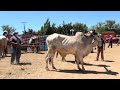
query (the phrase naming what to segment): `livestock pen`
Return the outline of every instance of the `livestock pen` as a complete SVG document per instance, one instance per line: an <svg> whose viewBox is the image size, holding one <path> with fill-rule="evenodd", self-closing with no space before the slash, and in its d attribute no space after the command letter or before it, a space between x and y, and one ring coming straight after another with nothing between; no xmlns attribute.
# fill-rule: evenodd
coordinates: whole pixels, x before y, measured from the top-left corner
<svg viewBox="0 0 120 90"><path fill-rule="evenodd" d="M22 41L21 50L27 52L32 52L31 48L29 47L35 47L34 50L36 53L36 47L38 47L39 51L46 51L47 50L47 46L45 41L47 36L48 35L40 36L36 36L39 37L39 44L34 43L31 45L28 43L31 37L35 35L30 34L28 35L19 35L19 37L20 37ZM11 46L9 42L7 46L8 49L8 53L11 53L11 48L10 50ZM9 36L9 38L10 38L10 37Z"/></svg>

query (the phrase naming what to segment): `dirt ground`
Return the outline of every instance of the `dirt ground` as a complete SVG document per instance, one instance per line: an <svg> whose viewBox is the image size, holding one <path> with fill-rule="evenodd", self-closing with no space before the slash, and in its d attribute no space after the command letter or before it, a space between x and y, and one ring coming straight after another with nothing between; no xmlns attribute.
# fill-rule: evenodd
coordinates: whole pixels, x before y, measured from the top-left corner
<svg viewBox="0 0 120 90"><path fill-rule="evenodd" d="M50 71L46 71L45 68L45 59L46 51L41 51L41 53L40 54L32 53L26 53L22 54L20 62L21 62L21 65L11 65L10 62L10 54L7 55L9 56L5 58L1 58L0 63L0 79L120 79L120 46L114 45L113 44L113 48L107 48L108 43L107 45L106 43L106 49L104 53L105 59L105 61L101 61L101 58L99 61L95 61L96 57L96 50L94 50L94 53L90 53L87 57L84 58L84 66L86 70L87 71L83 71L85 72L78 71L77 66L74 62L74 57L73 55L69 55L66 57L67 61L68 62L63 62L62 63L61 58L59 54L57 59L55 56L54 60L54 64L57 69L59 69L59 71L52 70ZM81 65L80 66L81 68ZM51 67L50 68L51 70Z"/></svg>

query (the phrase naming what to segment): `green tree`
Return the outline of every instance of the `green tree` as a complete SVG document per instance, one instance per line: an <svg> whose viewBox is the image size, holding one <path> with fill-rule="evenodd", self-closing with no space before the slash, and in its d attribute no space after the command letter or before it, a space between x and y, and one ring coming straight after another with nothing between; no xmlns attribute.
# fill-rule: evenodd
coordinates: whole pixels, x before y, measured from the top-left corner
<svg viewBox="0 0 120 90"><path fill-rule="evenodd" d="M63 22L63 27L62 25L63 33L63 34L70 35L70 31L73 27L72 28L72 23L65 24L64 20Z"/></svg>
<svg viewBox="0 0 120 90"><path fill-rule="evenodd" d="M96 29L97 32L101 34L102 33L109 30L108 29L108 28L105 23L103 23L99 22L99 24L98 22L94 29Z"/></svg>
<svg viewBox="0 0 120 90"><path fill-rule="evenodd" d="M23 35L27 34L27 31L25 30L21 32L23 32Z"/></svg>
<svg viewBox="0 0 120 90"><path fill-rule="evenodd" d="M2 26L1 26L3 31L7 31L9 35L10 34L11 34L17 30L13 27L8 26L10 25L4 25Z"/></svg>
<svg viewBox="0 0 120 90"><path fill-rule="evenodd" d="M49 35L51 32L50 24L49 17L44 24L45 35Z"/></svg>
<svg viewBox="0 0 120 90"><path fill-rule="evenodd" d="M105 22L101 22L97 23L98 24L94 26L97 32L102 33L108 31L113 31L117 34L120 34L120 26L118 22L117 24L115 20L106 20Z"/></svg>
<svg viewBox="0 0 120 90"><path fill-rule="evenodd" d="M60 34L64 34L65 33L61 25L59 25L56 29L56 33Z"/></svg>
<svg viewBox="0 0 120 90"><path fill-rule="evenodd" d="M31 34L36 34L36 32L32 29L28 29L28 33Z"/></svg>
<svg viewBox="0 0 120 90"><path fill-rule="evenodd" d="M46 32L45 31L43 27L43 25L39 31L38 29L38 33L37 31L38 35L45 35Z"/></svg>
<svg viewBox="0 0 120 90"><path fill-rule="evenodd" d="M54 33L55 31L56 33L56 28L54 22L51 27L49 19L49 17L44 24L44 27L43 25L39 31L38 29L38 34L41 35L49 35Z"/></svg>
<svg viewBox="0 0 120 90"><path fill-rule="evenodd" d="M51 34L58 32L56 30L56 29L55 25L57 24L53 23L51 27Z"/></svg>
<svg viewBox="0 0 120 90"><path fill-rule="evenodd" d="M73 23L73 28L75 31L76 32L81 32L85 33L88 32L88 26L87 28L86 24L80 23L75 23L74 25Z"/></svg>
<svg viewBox="0 0 120 90"><path fill-rule="evenodd" d="M21 31L23 32L23 35L28 34L37 34L37 32L35 30L28 28L28 30Z"/></svg>

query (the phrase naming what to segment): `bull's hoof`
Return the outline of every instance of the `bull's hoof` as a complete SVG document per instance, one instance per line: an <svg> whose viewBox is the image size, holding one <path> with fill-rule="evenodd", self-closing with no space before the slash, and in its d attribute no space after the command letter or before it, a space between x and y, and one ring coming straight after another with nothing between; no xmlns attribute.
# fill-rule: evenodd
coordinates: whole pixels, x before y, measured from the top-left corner
<svg viewBox="0 0 120 90"><path fill-rule="evenodd" d="M2 58L5 58L5 56L2 56Z"/></svg>
<svg viewBox="0 0 120 90"><path fill-rule="evenodd" d="M81 70L81 73L86 74L87 72L85 70Z"/></svg>
<svg viewBox="0 0 120 90"><path fill-rule="evenodd" d="M61 59L61 61L66 62L66 59L62 58L64 59Z"/></svg>
<svg viewBox="0 0 120 90"><path fill-rule="evenodd" d="M85 71L85 68L82 68L83 71Z"/></svg>
<svg viewBox="0 0 120 90"><path fill-rule="evenodd" d="M46 71L50 71L49 68L46 68Z"/></svg>
<svg viewBox="0 0 120 90"><path fill-rule="evenodd" d="M58 69L54 70L57 71L61 71Z"/></svg>
<svg viewBox="0 0 120 90"><path fill-rule="evenodd" d="M68 62L66 60L62 60L64 62Z"/></svg>
<svg viewBox="0 0 120 90"><path fill-rule="evenodd" d="M79 68L77 69L80 71L83 69Z"/></svg>
<svg viewBox="0 0 120 90"><path fill-rule="evenodd" d="M56 70L58 70L54 67L51 67Z"/></svg>

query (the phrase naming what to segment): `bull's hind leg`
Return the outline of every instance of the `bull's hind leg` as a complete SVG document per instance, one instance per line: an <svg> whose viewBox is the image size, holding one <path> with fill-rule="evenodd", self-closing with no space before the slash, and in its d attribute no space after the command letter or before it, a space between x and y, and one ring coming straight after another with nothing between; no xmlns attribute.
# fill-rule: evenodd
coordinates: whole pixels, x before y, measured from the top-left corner
<svg viewBox="0 0 120 90"><path fill-rule="evenodd" d="M48 57L46 57L46 65L45 69L48 71L49 71L48 64Z"/></svg>
<svg viewBox="0 0 120 90"><path fill-rule="evenodd" d="M50 53L49 49L45 58L46 64L45 68L47 72L48 70L49 72L48 63L49 58L50 59L49 55Z"/></svg>
<svg viewBox="0 0 120 90"><path fill-rule="evenodd" d="M53 69L57 70L54 65L53 61L55 53L55 51L52 51L51 61L52 67Z"/></svg>
<svg viewBox="0 0 120 90"><path fill-rule="evenodd" d="M80 62L82 66L82 70L85 70L84 66L83 57L79 57Z"/></svg>
<svg viewBox="0 0 120 90"><path fill-rule="evenodd" d="M49 62L52 66L53 69L56 69L53 63L53 59L55 54L55 50L53 49L49 49L47 54L46 57L46 70L48 71L49 70L48 65L48 60Z"/></svg>
<svg viewBox="0 0 120 90"><path fill-rule="evenodd" d="M66 55L60 52L59 53L62 58L62 61L65 62L66 62L66 58L65 60Z"/></svg>

